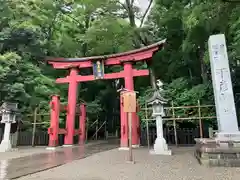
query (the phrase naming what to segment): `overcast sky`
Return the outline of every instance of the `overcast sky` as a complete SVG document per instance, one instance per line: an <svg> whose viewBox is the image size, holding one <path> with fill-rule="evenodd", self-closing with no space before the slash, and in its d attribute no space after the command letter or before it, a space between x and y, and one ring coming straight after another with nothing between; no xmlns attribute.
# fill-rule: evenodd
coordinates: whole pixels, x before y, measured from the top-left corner
<svg viewBox="0 0 240 180"><path fill-rule="evenodd" d="M144 12L145 13L146 10L149 5L149 0L135 0L135 5L139 7L143 15ZM138 20L136 20L137 27L138 26L140 25L140 21ZM145 19L146 21L146 18Z"/></svg>
<svg viewBox="0 0 240 180"><path fill-rule="evenodd" d="M151 0L134 0L134 4L140 8L143 13L145 12L149 4L149 1ZM119 0L123 3L125 3L125 0Z"/></svg>
<svg viewBox="0 0 240 180"><path fill-rule="evenodd" d="M136 5L139 6L143 13L144 11L145 13L145 11L147 8L149 4L149 0L135 0Z"/></svg>

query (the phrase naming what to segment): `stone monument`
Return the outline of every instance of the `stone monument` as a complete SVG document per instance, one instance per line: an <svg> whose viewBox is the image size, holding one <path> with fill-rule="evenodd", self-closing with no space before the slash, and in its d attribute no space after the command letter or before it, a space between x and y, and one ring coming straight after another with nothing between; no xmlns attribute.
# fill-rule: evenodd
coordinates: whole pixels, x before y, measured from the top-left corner
<svg viewBox="0 0 240 180"><path fill-rule="evenodd" d="M226 43L224 34L211 35L208 42L210 59L212 79L215 101L216 110L218 126L218 131L215 138L209 139L196 139L196 151L195 153L197 158L202 164L206 164L212 166L240 166L240 132L239 132L235 106L229 65Z"/></svg>
<svg viewBox="0 0 240 180"><path fill-rule="evenodd" d="M12 123L16 123L16 117L18 113L18 108L16 103L5 103L7 102L3 103L1 107L0 108L0 113L2 117L1 123L5 123L4 134L3 139L0 145L0 152L6 152L11 150L12 148L10 137L11 125Z"/></svg>
<svg viewBox="0 0 240 180"><path fill-rule="evenodd" d="M209 46L210 61L211 67L212 80L214 92L216 111L217 116L218 128L219 132L217 134L217 138L222 139L227 139L231 138L240 140L240 133L238 127L238 123L237 119L235 106L230 72L228 57L226 45L225 38L224 34L215 35L211 36L210 35L208 47Z"/></svg>
<svg viewBox="0 0 240 180"><path fill-rule="evenodd" d="M171 150L168 149L168 146L165 139L163 135L163 118L165 115L164 111L164 107L163 105L167 103L167 100L162 97L160 93L162 91L162 87L163 83L159 80L158 79L157 83L159 90L157 89L154 91L153 96L148 99L147 102L150 105L152 105L153 111L153 112L152 116L156 119L156 123L157 137L154 144L154 149L150 151L151 154L166 155L172 155Z"/></svg>

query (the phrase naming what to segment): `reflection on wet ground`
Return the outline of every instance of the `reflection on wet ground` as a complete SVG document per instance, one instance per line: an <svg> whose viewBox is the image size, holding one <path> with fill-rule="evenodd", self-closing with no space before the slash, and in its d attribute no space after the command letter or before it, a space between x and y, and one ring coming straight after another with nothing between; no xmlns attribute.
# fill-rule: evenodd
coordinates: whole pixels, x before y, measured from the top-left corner
<svg viewBox="0 0 240 180"><path fill-rule="evenodd" d="M76 160L89 156L96 153L112 149L117 147L117 145L115 144L103 143L99 144L86 146L82 146L63 148L62 151L51 152L49 153L36 154L19 158L8 160L0 160L0 180L16 179L16 178L41 171L53 168L67 163Z"/></svg>

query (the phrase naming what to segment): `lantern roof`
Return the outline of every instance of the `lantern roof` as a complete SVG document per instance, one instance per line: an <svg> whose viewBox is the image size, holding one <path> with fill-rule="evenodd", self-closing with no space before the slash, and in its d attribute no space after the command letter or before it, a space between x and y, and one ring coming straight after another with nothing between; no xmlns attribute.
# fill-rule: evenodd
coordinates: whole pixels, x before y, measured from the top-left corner
<svg viewBox="0 0 240 180"><path fill-rule="evenodd" d="M7 112L13 112L17 113L19 111L18 108L18 104L17 103L13 103L5 102L1 105L0 109L0 113Z"/></svg>
<svg viewBox="0 0 240 180"><path fill-rule="evenodd" d="M152 96L147 100L145 101L149 104L156 104L154 103L158 104L161 103L162 104L166 104L168 100L162 97L162 96L159 91L160 90L155 90Z"/></svg>

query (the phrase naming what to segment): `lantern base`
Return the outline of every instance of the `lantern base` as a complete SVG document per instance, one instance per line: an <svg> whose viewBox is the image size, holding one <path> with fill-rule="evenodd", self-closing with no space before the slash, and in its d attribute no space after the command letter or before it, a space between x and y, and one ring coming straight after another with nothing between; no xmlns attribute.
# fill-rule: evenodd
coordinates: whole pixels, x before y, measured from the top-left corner
<svg viewBox="0 0 240 180"><path fill-rule="evenodd" d="M10 140L6 141L2 140L1 144L0 145L0 152L6 152L11 151L12 147L11 142Z"/></svg>
<svg viewBox="0 0 240 180"><path fill-rule="evenodd" d="M157 137L156 141L155 139L154 149L150 151L150 154L163 155L172 155L172 154L171 150L168 149L168 145L166 144L166 140L162 137Z"/></svg>

